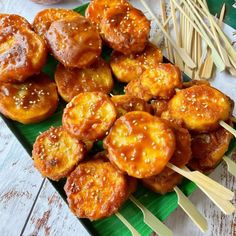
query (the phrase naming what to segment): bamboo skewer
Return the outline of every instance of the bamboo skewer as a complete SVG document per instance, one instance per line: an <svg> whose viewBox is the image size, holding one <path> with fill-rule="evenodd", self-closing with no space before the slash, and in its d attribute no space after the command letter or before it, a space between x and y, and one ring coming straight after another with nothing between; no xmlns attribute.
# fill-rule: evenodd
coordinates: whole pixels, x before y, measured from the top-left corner
<svg viewBox="0 0 236 236"><path fill-rule="evenodd" d="M224 121L220 121L219 124L228 131L236 138L236 130L229 125L225 122Z"/></svg>
<svg viewBox="0 0 236 236"><path fill-rule="evenodd" d="M137 231L124 217L118 212L116 213L117 219L118 217L120 221L128 228L132 235L133 236L140 236L140 235Z"/></svg>
<svg viewBox="0 0 236 236"><path fill-rule="evenodd" d="M176 193L178 198L178 203L179 205L185 212L195 224L202 232L206 232L208 228L207 220L202 215L188 198L184 195L180 189L177 186L173 188Z"/></svg>
<svg viewBox="0 0 236 236"><path fill-rule="evenodd" d="M236 177L236 163L233 161L227 156L223 156L223 159L226 163L227 164L227 168L228 172L232 174L232 175Z"/></svg>
<svg viewBox="0 0 236 236"><path fill-rule="evenodd" d="M131 195L129 198L142 212L143 213L144 221L148 226L160 236L173 236L173 232L164 224L157 218L146 208L133 196Z"/></svg>

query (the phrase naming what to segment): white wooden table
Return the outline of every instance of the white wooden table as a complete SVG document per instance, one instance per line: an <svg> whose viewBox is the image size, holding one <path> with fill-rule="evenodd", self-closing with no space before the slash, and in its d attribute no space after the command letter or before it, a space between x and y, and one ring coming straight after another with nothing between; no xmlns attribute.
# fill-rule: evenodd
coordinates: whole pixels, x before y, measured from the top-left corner
<svg viewBox="0 0 236 236"><path fill-rule="evenodd" d="M30 235L61 236L88 235L76 217L68 210L67 206L60 197L48 181L42 178L34 168L31 160L23 148L0 118L0 236L7 236ZM200 191L196 191L190 198L202 213L208 219L209 225L209 229L205 236L236 236L236 214L230 216L226 216L205 197ZM169 218L165 223L172 229L175 235L180 236L198 236L203 235L192 223L181 209L177 209ZM32 3L28 0L0 0L0 12L16 13L26 17L31 22L36 12L46 7ZM236 185L235 178L228 174L224 165L220 165L212 175L214 179L231 189L236 193ZM70 0L63 4L55 5L58 7L72 8L86 1L76 1ZM236 90L233 90L234 96Z"/></svg>

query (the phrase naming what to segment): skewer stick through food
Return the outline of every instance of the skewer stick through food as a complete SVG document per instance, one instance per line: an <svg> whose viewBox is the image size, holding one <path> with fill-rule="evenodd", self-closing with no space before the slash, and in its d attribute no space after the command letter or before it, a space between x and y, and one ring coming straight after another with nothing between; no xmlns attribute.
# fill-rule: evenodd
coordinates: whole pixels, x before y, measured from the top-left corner
<svg viewBox="0 0 236 236"><path fill-rule="evenodd" d="M219 124L228 131L236 138L236 130L229 125L225 122L224 121L220 121Z"/></svg>
<svg viewBox="0 0 236 236"><path fill-rule="evenodd" d="M233 161L227 156L223 156L223 160L226 162L227 166L227 168L228 172L229 172L236 177L236 163Z"/></svg>

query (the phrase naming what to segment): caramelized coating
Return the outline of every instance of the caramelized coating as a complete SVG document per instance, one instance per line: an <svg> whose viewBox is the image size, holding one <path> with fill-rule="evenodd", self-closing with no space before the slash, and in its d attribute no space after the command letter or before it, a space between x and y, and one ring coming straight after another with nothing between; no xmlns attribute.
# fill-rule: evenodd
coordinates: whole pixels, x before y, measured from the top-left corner
<svg viewBox="0 0 236 236"><path fill-rule="evenodd" d="M168 105L168 100L152 100L151 103L152 110L155 116L161 117L161 115L166 109L167 111Z"/></svg>
<svg viewBox="0 0 236 236"><path fill-rule="evenodd" d="M47 53L46 46L44 40L30 29L29 23L23 18L16 15L0 14L0 33L1 31L0 40L0 82L22 82L29 77L34 74L39 72L46 61Z"/></svg>
<svg viewBox="0 0 236 236"><path fill-rule="evenodd" d="M106 10L100 25L103 38L108 45L115 50L127 55L134 53L141 52L145 49L146 44L148 40L150 29L150 23L143 13L139 10L130 6L125 6L124 5L114 8L110 8Z"/></svg>
<svg viewBox="0 0 236 236"><path fill-rule="evenodd" d="M62 122L65 129L73 135L83 140L88 140L92 141L103 138L112 125L116 118L116 110L114 105L108 96L108 95L98 92L87 92L85 93L81 93L73 98L70 103L68 103L64 111L63 116Z"/></svg>
<svg viewBox="0 0 236 236"><path fill-rule="evenodd" d="M85 146L83 142L72 136L66 131L62 127L56 128L52 127L47 131L38 136L33 146L32 157L34 161L34 166L40 171L42 175L56 181L66 177L73 171L80 161L84 158L85 154Z"/></svg>
<svg viewBox="0 0 236 236"><path fill-rule="evenodd" d="M178 91L176 95L171 99L168 105L168 112L170 117L175 120L179 120L183 122L186 127L190 130L202 133L217 129L219 126L218 122L221 120L228 120L232 111L232 104L230 99L226 95L214 88L207 85L193 85L195 86Z"/></svg>
<svg viewBox="0 0 236 236"><path fill-rule="evenodd" d="M111 71L109 67L103 59L99 58L99 60L94 63L89 67L83 69L73 68L66 68L61 64L59 64L56 70L55 75L55 79L58 89L59 93L65 101L69 102L72 98L80 93L85 92L101 92L109 94L113 87L114 82L113 81Z"/></svg>
<svg viewBox="0 0 236 236"><path fill-rule="evenodd" d="M219 127L218 129L212 132L201 134L192 134L192 141L191 145L192 151L192 155L193 157L189 164L190 169L199 170L204 172L208 172L215 168L222 159L223 156L228 149L229 145L230 142L232 138L232 134L227 131L222 127Z"/></svg>
<svg viewBox="0 0 236 236"><path fill-rule="evenodd" d="M55 8L50 8L40 11L35 17L33 23L33 28L36 33L41 36L45 39L45 35L47 31L50 27L53 22L56 21L66 19L72 19L80 16L80 14L72 10Z"/></svg>
<svg viewBox="0 0 236 236"><path fill-rule="evenodd" d="M183 82L183 88L187 88L191 87L195 85L206 85L210 86L210 83L208 81L204 80L191 80L187 82Z"/></svg>
<svg viewBox="0 0 236 236"><path fill-rule="evenodd" d="M53 22L48 30L46 34L46 38L50 49L54 57L66 67L70 67L83 68L90 65L95 62L98 57L100 56L102 47L102 41L96 28L92 25L90 21L83 17L75 17L71 19L66 19Z"/></svg>
<svg viewBox="0 0 236 236"><path fill-rule="evenodd" d="M133 111L145 111L149 113L150 113L151 109L150 105L145 101L141 99L128 95L118 95L111 97L111 99L115 106L118 114L117 117L118 117L122 116L128 112Z"/></svg>
<svg viewBox="0 0 236 236"><path fill-rule="evenodd" d="M151 68L155 68L157 65L163 61L163 56L160 49L158 48L154 45L149 42L146 47L144 51L145 52L128 55L125 55L119 52L115 51L112 54L111 60L110 63L112 70L117 79L122 82L127 82L127 83L134 79L139 78L143 72L147 69Z"/></svg>
<svg viewBox="0 0 236 236"><path fill-rule="evenodd" d="M175 137L173 132L167 123L161 119L153 116L148 113L139 111L136 111L128 113L116 120L108 135L104 141L104 146L108 151L109 160L116 165L121 170L128 173L128 175L138 178L146 178L158 174L162 171L173 154L175 149Z"/></svg>
<svg viewBox="0 0 236 236"><path fill-rule="evenodd" d="M109 162L105 162L101 160L92 160L85 163L79 164L77 168L71 174L68 178L66 184L64 188L67 196L67 200L70 208L74 214L78 217L83 218L87 218L91 220L97 220L115 214L127 198L128 193L129 193L127 177L119 171Z"/></svg>
<svg viewBox="0 0 236 236"><path fill-rule="evenodd" d="M57 107L58 103L58 96L57 92L56 85L47 75L43 74L39 74L32 77L25 82L20 84L6 83L0 83L0 112L7 117L13 120L20 122L24 124L35 123L44 120L53 114Z"/></svg>

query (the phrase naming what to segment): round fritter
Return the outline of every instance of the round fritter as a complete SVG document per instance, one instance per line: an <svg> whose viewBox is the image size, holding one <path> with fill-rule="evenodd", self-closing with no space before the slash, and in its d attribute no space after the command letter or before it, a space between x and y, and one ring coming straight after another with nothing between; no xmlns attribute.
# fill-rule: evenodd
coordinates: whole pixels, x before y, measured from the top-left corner
<svg viewBox="0 0 236 236"><path fill-rule="evenodd" d="M34 165L40 172L44 176L56 181L60 180L62 178L66 177L73 171L80 161L84 158L86 149L84 143L72 136L66 131L62 127L56 128L52 127L47 131L38 136L33 146L32 157L34 161Z"/></svg>
<svg viewBox="0 0 236 236"><path fill-rule="evenodd" d="M128 112L133 111L145 111L149 113L150 113L151 109L150 105L145 101L141 99L128 95L116 95L112 97L111 98L111 99L115 106L118 114L117 113L117 117L118 117L122 116Z"/></svg>
<svg viewBox="0 0 236 236"><path fill-rule="evenodd" d="M36 33L44 38L47 31L53 22L56 21L64 19L71 19L75 17L79 17L80 15L80 14L72 10L56 8L49 8L41 11L35 16L33 23L33 28Z"/></svg>
<svg viewBox="0 0 236 236"><path fill-rule="evenodd" d="M0 17L0 33L1 31L0 40L0 81L5 82L22 82L30 76L40 71L46 61L47 53L46 46L44 40L30 29L30 25L24 18L14 15L8 15L2 14Z"/></svg>
<svg viewBox="0 0 236 236"><path fill-rule="evenodd" d="M114 83L112 77L111 71L109 67L103 59L99 58L98 60L89 67L83 69L75 68L66 68L61 64L59 64L56 70L55 75L55 79L58 89L59 93L65 101L69 102L75 96L82 92L101 92L109 94L111 92Z"/></svg>
<svg viewBox="0 0 236 236"><path fill-rule="evenodd" d="M229 145L230 142L232 138L232 134L230 133L222 127L220 127L215 131L211 132L202 134L192 134L192 140L191 144L192 152L192 157L193 157L189 164L188 164L191 169L198 170L205 172L208 172L215 168L222 159L223 156L228 149Z"/></svg>
<svg viewBox="0 0 236 236"><path fill-rule="evenodd" d="M110 63L112 70L117 79L122 82L127 82L127 83L134 79L139 78L143 72L147 69L155 67L160 63L163 61L163 56L160 49L158 48L154 45L150 43L148 43L144 51L145 52L128 55L125 55L119 52L115 51L112 54L111 60Z"/></svg>
<svg viewBox="0 0 236 236"><path fill-rule="evenodd" d="M88 140L92 141L103 138L112 125L116 118L116 110L114 105L110 99L107 95L100 92L84 92L86 93L81 93L73 98L67 105L64 111L63 116L62 122L64 127L73 135L83 140Z"/></svg>
<svg viewBox="0 0 236 236"><path fill-rule="evenodd" d="M100 56L102 47L102 41L96 28L92 25L90 21L83 17L75 17L71 19L58 20L52 23L48 30L46 34L46 38L50 49L54 57L66 67L70 67L83 68L92 64Z"/></svg>
<svg viewBox="0 0 236 236"><path fill-rule="evenodd" d="M7 117L13 120L15 120L24 124L35 123L44 120L54 113L57 107L58 103L58 96L57 92L56 85L47 75L43 74L39 74L32 77L25 82L20 84L18 83L0 83L0 112Z"/></svg>
<svg viewBox="0 0 236 236"><path fill-rule="evenodd" d="M105 162L101 160L92 160L85 163L79 164L77 168L71 174L68 178L66 184L64 188L67 196L67 200L70 208L75 215L80 218L87 218L91 220L97 220L115 214L127 198L128 191L128 186L127 177L119 171L109 162Z"/></svg>
<svg viewBox="0 0 236 236"><path fill-rule="evenodd" d="M169 101L168 108L168 112L171 118L173 119L182 121L187 128L194 131L204 133L218 128L219 126L218 122L221 120L228 120L231 114L232 110L232 103L230 99L224 94L218 90L214 88L207 85L193 85L195 86L178 91L176 95Z"/></svg>
<svg viewBox="0 0 236 236"><path fill-rule="evenodd" d="M164 168L173 154L175 149L175 137L173 131L165 121L159 118L153 116L148 113L139 111L136 111L128 113L116 120L108 135L104 141L104 146L108 151L108 156L111 162L113 163L121 170L128 173L128 175L138 178L143 178L152 176L160 173Z"/></svg>
<svg viewBox="0 0 236 236"><path fill-rule="evenodd" d="M152 100L151 103L152 110L154 115L160 117L162 113L166 110L167 110L168 106L168 100Z"/></svg>
<svg viewBox="0 0 236 236"><path fill-rule="evenodd" d="M145 49L146 44L148 40L150 29L150 23L143 13L139 10L131 6L127 6L121 5L123 6L118 6L114 8L110 8L107 10L105 12L100 25L102 35L104 39L108 44L113 49L122 53L126 55L134 53L141 52Z"/></svg>
<svg viewBox="0 0 236 236"><path fill-rule="evenodd" d="M171 64L166 64L160 63L154 68L145 70L143 74L138 78L132 81L126 86L125 91L126 93L143 99L147 101L153 98L168 99L172 97L175 93L175 88L182 88L182 82L181 73L178 67Z"/></svg>

